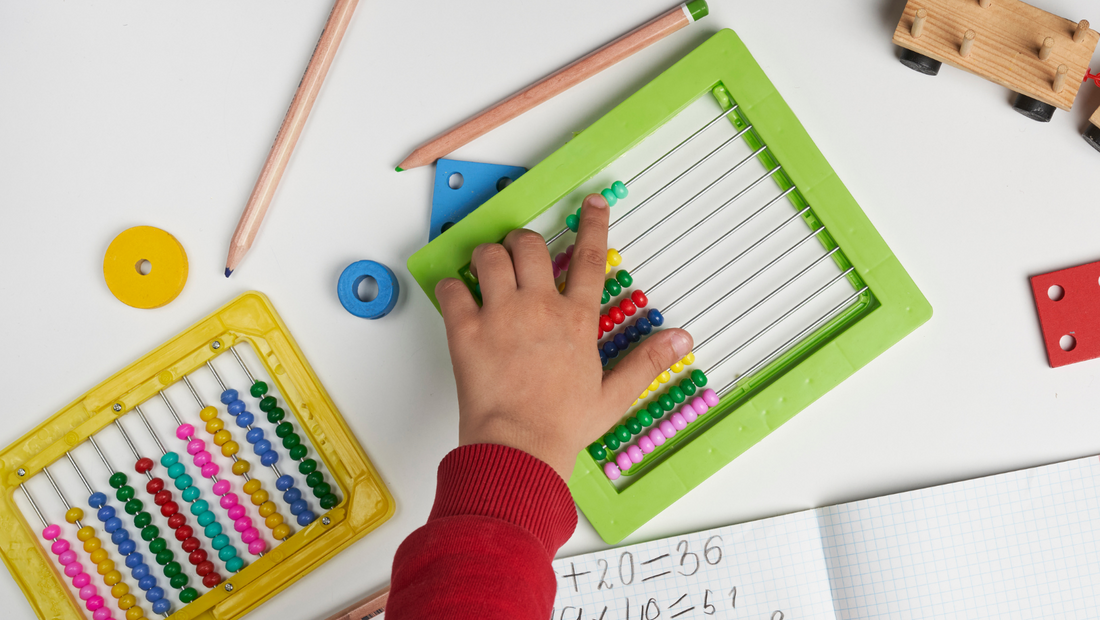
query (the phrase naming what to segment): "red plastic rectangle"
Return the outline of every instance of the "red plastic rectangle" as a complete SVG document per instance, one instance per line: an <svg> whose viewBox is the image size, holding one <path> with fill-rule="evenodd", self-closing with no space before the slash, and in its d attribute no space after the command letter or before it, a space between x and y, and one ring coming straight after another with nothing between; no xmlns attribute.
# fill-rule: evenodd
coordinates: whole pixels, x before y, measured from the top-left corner
<svg viewBox="0 0 1100 620"><path fill-rule="evenodd" d="M1053 368L1100 357L1100 261L1031 277L1031 284L1049 362Z"/></svg>

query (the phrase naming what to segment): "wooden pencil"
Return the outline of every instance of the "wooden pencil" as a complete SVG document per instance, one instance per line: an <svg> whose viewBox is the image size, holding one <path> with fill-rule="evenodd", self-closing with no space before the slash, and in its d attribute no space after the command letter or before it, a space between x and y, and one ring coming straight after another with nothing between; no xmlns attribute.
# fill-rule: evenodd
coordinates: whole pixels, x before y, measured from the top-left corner
<svg viewBox="0 0 1100 620"><path fill-rule="evenodd" d="M504 100L416 149L396 167L398 172L432 163L475 139L600 72L707 15L708 9L705 0L694 0L676 7Z"/></svg>
<svg viewBox="0 0 1100 620"><path fill-rule="evenodd" d="M332 62L359 0L336 0L326 24L286 115L232 237L224 275L228 278L237 267L253 243L256 235Z"/></svg>
<svg viewBox="0 0 1100 620"><path fill-rule="evenodd" d="M350 607L329 618L328 620L365 620L377 617L384 613L390 588L388 586L370 595L354 604Z"/></svg>

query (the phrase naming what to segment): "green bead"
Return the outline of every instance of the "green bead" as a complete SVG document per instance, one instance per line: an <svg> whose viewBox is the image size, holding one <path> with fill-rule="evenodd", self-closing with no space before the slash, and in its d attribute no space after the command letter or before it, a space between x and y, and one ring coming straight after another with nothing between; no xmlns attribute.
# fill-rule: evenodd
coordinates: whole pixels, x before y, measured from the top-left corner
<svg viewBox="0 0 1100 620"><path fill-rule="evenodd" d="M157 553L155 559L158 564L162 566L166 565L174 560L174 553L170 550L164 550Z"/></svg>
<svg viewBox="0 0 1100 620"><path fill-rule="evenodd" d="M116 494L116 498L121 502L127 502L134 498L135 494L134 488L127 485L122 487L117 490Z"/></svg>
<svg viewBox="0 0 1100 620"><path fill-rule="evenodd" d="M120 472L116 472L109 478L109 483L112 488L118 489L125 485L127 481L127 477L124 473Z"/></svg>
<svg viewBox="0 0 1100 620"><path fill-rule="evenodd" d="M598 442L596 442L587 447L589 455L596 460L602 460L607 457L607 453L603 446Z"/></svg>
<svg viewBox="0 0 1100 620"><path fill-rule="evenodd" d="M668 394L676 404L682 403L686 400L686 396L682 390L678 387L674 386L669 389Z"/></svg>
<svg viewBox="0 0 1100 620"><path fill-rule="evenodd" d="M621 443L615 435L614 432L610 432L604 436L603 440L608 449L612 450L616 450L620 447Z"/></svg>
<svg viewBox="0 0 1100 620"><path fill-rule="evenodd" d="M277 405L277 401L274 397L268 396L262 399L259 404L259 408L264 412L268 412L273 410Z"/></svg>
<svg viewBox="0 0 1100 620"><path fill-rule="evenodd" d="M293 449L301 444L301 438L296 434L292 434L283 438L282 443L283 447L289 450Z"/></svg>
<svg viewBox="0 0 1100 620"><path fill-rule="evenodd" d="M335 507L339 503L339 499L333 492L323 497L318 501L322 509L329 510Z"/></svg>
<svg viewBox="0 0 1100 620"><path fill-rule="evenodd" d="M244 566L244 561L239 557L235 557L226 562L226 569L230 572L237 572L241 570Z"/></svg>
<svg viewBox="0 0 1100 620"><path fill-rule="evenodd" d="M653 419L658 419L664 415L664 411L660 405L657 401L653 401L648 405L646 409Z"/></svg>
<svg viewBox="0 0 1100 620"><path fill-rule="evenodd" d="M189 580L188 575L181 573L170 578L170 585L174 588L178 589L186 586Z"/></svg>
<svg viewBox="0 0 1100 620"><path fill-rule="evenodd" d="M150 513L143 511L135 516L134 519L135 526L139 528L143 528L151 524L152 519Z"/></svg>
<svg viewBox="0 0 1100 620"><path fill-rule="evenodd" d="M163 571L164 575L170 578L176 576L182 572L182 568L178 562L173 561L164 566Z"/></svg>
<svg viewBox="0 0 1100 620"><path fill-rule="evenodd" d="M160 532L158 527L154 525L148 525L141 530L141 535L142 539L148 542L154 540L160 536Z"/></svg>
<svg viewBox="0 0 1100 620"><path fill-rule="evenodd" d="M658 399L659 407L665 412L669 412L674 408L675 404L671 397L667 394L662 394Z"/></svg>
<svg viewBox="0 0 1100 620"><path fill-rule="evenodd" d="M267 419L270 423L275 424L279 422L285 418L285 413L283 409L278 407L276 407L267 412Z"/></svg>
<svg viewBox="0 0 1100 620"><path fill-rule="evenodd" d="M200 490L196 487L192 486L184 490L181 495L183 500L189 502L193 502L197 500L201 494Z"/></svg>
<svg viewBox="0 0 1100 620"><path fill-rule="evenodd" d="M312 459L306 459L301 461L298 467L300 474L307 475L315 471L317 467L317 462Z"/></svg>
<svg viewBox="0 0 1100 620"><path fill-rule="evenodd" d="M236 548L231 545L226 545L219 550L218 555L219 559L226 562L232 559L237 556L237 552Z"/></svg>
<svg viewBox="0 0 1100 620"><path fill-rule="evenodd" d="M620 199L627 197L629 193L627 186L621 181L615 181L612 185L610 189L614 192L616 196Z"/></svg>
<svg viewBox="0 0 1100 620"><path fill-rule="evenodd" d="M620 270L616 273L615 278L618 282L624 289L628 287L633 283L633 279L631 275L625 270Z"/></svg>
<svg viewBox="0 0 1100 620"><path fill-rule="evenodd" d="M193 480L191 476L184 474L175 479L175 486L178 488L176 489L185 490L189 488L193 488Z"/></svg>
<svg viewBox="0 0 1100 620"><path fill-rule="evenodd" d="M679 388L683 391L686 396L691 396L695 394L696 390L695 384L691 381L690 377L689 377L682 380L679 384Z"/></svg>
<svg viewBox="0 0 1100 620"><path fill-rule="evenodd" d="M601 301L601 305L606 304L610 301L611 297L607 290L605 288L602 292Z"/></svg>
<svg viewBox="0 0 1100 620"><path fill-rule="evenodd" d="M703 387L707 385L708 380L705 374L700 369L696 369L691 372L691 378L695 385L699 387Z"/></svg>
<svg viewBox="0 0 1100 620"><path fill-rule="evenodd" d="M308 452L308 450L305 446L300 444L289 450L289 455L291 459L296 460L300 460L306 456Z"/></svg>
<svg viewBox="0 0 1100 620"><path fill-rule="evenodd" d="M624 443L628 441L632 436L629 430L623 425L618 425L614 431L616 436L620 441Z"/></svg>
<svg viewBox="0 0 1100 620"><path fill-rule="evenodd" d="M284 438L294 432L293 426L288 422L283 422L276 427L275 432L276 436L280 438Z"/></svg>
<svg viewBox="0 0 1100 620"><path fill-rule="evenodd" d="M327 483L322 483L313 487L313 491L315 496L319 499L331 493L331 486Z"/></svg>
<svg viewBox="0 0 1100 620"><path fill-rule="evenodd" d="M315 471L306 477L306 481L307 485L311 488L323 482L324 478L322 473L318 471Z"/></svg>
<svg viewBox="0 0 1100 620"><path fill-rule="evenodd" d="M167 452L161 457L160 461L162 465L167 468L179 462L179 456L174 452Z"/></svg>
<svg viewBox="0 0 1100 620"><path fill-rule="evenodd" d="M618 198L613 190L608 187L600 192L607 202L609 206L614 206L618 202Z"/></svg>
<svg viewBox="0 0 1100 620"><path fill-rule="evenodd" d="M626 421L625 425L632 435L636 435L641 432L642 428L641 422L635 417L631 417Z"/></svg>
<svg viewBox="0 0 1100 620"><path fill-rule="evenodd" d="M158 538L158 539L151 541L149 545L150 551L155 554L159 554L167 549L167 545L166 541L162 538Z"/></svg>
<svg viewBox="0 0 1100 620"><path fill-rule="evenodd" d="M609 279L605 281L605 291L609 293L611 297L618 296L622 292L622 288L618 281L613 278L609 278Z"/></svg>
<svg viewBox="0 0 1100 620"><path fill-rule="evenodd" d="M571 214L566 217L565 222L568 229L574 233L578 231L579 227L579 219L575 214Z"/></svg>
<svg viewBox="0 0 1100 620"><path fill-rule="evenodd" d="M648 427L653 424L654 420L652 416L647 410L643 409L637 413L636 417L643 427Z"/></svg>
<svg viewBox="0 0 1100 620"><path fill-rule="evenodd" d="M251 395L256 398L259 398L265 395L268 391L268 387L266 383L262 381L257 381L251 386L250 391Z"/></svg>
<svg viewBox="0 0 1100 620"><path fill-rule="evenodd" d="M170 478L174 479L178 478L186 472L185 466L181 463L175 463L167 468L167 473Z"/></svg>
<svg viewBox="0 0 1100 620"><path fill-rule="evenodd" d="M193 588L189 587L180 591L179 598L180 602L187 604L191 603L198 598L198 592Z"/></svg>
<svg viewBox="0 0 1100 620"><path fill-rule="evenodd" d="M222 533L223 529L219 523L215 522L211 522L206 525L204 531L204 535L209 539L213 539ZM214 515L211 511L210 513L204 513Z"/></svg>
<svg viewBox="0 0 1100 620"><path fill-rule="evenodd" d="M204 528L213 524L215 524L216 517L212 511L207 511L197 516L197 523Z"/></svg>
<svg viewBox="0 0 1100 620"><path fill-rule="evenodd" d="M144 505L140 500L134 499L126 503L124 507L126 513L131 515L135 515L143 511Z"/></svg>
<svg viewBox="0 0 1100 620"><path fill-rule="evenodd" d="M215 550L219 550L225 547L229 544L229 540L227 536L222 533L211 540L211 545Z"/></svg>

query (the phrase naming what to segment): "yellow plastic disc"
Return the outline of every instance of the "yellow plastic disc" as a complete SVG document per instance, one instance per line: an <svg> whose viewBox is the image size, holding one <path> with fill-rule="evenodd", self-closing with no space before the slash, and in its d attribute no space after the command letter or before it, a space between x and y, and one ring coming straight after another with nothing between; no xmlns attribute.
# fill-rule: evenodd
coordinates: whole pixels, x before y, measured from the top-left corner
<svg viewBox="0 0 1100 620"><path fill-rule="evenodd" d="M183 247L172 235L158 228L146 226L138 226L123 231L110 244L104 257L103 267L106 284L113 294L124 304L137 308L148 309L164 306L176 298L185 286L188 274L187 257Z"/></svg>

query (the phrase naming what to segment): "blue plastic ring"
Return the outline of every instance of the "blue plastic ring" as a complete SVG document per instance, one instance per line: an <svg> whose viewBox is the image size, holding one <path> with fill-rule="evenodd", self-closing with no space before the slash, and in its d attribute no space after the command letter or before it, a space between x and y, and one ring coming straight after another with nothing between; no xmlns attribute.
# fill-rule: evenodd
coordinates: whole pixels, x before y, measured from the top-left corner
<svg viewBox="0 0 1100 620"><path fill-rule="evenodd" d="M339 279L337 290L341 304L350 313L358 317L369 319L378 319L384 317L395 307L399 294L399 283L393 271L384 265L373 261L363 260L351 264L342 273ZM367 276L377 281L378 291L376 298L368 302L360 300L357 293L358 286Z"/></svg>

